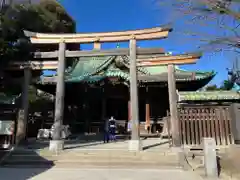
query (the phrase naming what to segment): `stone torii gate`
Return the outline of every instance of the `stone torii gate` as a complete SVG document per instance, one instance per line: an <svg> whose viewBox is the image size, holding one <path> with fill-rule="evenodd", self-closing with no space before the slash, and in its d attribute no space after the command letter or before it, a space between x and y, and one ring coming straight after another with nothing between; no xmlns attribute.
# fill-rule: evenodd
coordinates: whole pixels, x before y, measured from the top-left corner
<svg viewBox="0 0 240 180"><path fill-rule="evenodd" d="M115 32L80 34L53 34L37 33L25 31L25 35L30 38L31 42L34 44L59 44L59 50L51 52L36 52L34 56L37 58L49 59L58 57L57 78L54 126L55 125L53 140L50 141L50 150L57 151L63 149L64 141L61 139L60 132L63 120L64 99L65 61L66 57L106 56L113 55L130 55L130 98L131 106L132 132L131 139L129 142L129 150L139 151L141 148L139 129L139 119L138 96L137 73L137 66L168 65L168 82L170 103L171 119L172 130L173 146L179 147L181 146L177 113L177 97L176 92L174 64L184 64L195 63L200 56L196 55L181 56L181 55L176 56L164 55L162 48L137 48L136 43L137 40L146 40L166 38L171 30L171 28L159 27L157 28L145 29L139 30ZM66 43L94 43L94 50L86 51L66 51ZM100 50L101 43L108 42L122 42L125 41L129 42L129 49ZM139 58L140 55L144 55L145 59ZM157 55L153 59L151 55Z"/></svg>

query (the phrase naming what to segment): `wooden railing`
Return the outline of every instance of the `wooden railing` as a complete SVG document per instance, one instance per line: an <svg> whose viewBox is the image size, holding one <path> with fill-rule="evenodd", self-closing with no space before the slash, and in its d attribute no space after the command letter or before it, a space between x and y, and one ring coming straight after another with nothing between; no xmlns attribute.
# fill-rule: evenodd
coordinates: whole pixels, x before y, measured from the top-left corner
<svg viewBox="0 0 240 180"><path fill-rule="evenodd" d="M198 106L184 107L179 108L180 131L181 135L182 144L186 146L199 146L203 137L211 137L215 138L217 146L224 146L234 144L231 125L231 119L229 111L230 106Z"/></svg>

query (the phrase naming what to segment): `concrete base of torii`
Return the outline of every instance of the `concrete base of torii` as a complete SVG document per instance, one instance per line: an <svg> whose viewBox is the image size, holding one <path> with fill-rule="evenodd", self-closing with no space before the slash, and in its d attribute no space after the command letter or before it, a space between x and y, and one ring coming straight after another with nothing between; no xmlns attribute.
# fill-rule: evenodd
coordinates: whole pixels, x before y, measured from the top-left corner
<svg viewBox="0 0 240 180"><path fill-rule="evenodd" d="M58 152L63 150L64 148L64 140L50 140L49 149L50 151L54 152Z"/></svg>
<svg viewBox="0 0 240 180"><path fill-rule="evenodd" d="M142 141L140 140L129 140L129 145L128 143L129 147L129 151L142 151Z"/></svg>

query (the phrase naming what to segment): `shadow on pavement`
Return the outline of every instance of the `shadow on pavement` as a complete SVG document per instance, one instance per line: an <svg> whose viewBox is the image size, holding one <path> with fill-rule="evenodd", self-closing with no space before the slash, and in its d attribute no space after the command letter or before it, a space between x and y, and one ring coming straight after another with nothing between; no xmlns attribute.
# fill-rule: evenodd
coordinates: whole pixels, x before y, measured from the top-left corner
<svg viewBox="0 0 240 180"><path fill-rule="evenodd" d="M91 135L76 135L72 138L70 139L64 140L64 148L65 150L78 149L86 149L87 147L97 149L97 145L101 149L107 149L111 146L105 146L103 142L103 135L101 134L93 134ZM141 137L142 141L146 142L148 143L144 143L143 150L148 150L160 146L169 144L169 140L166 139L162 140L158 139L160 138L145 137ZM49 147L49 141L51 140L43 140L29 139L27 143L23 145L24 149L34 150L39 149L45 149ZM126 135L117 135L117 139L117 143L121 142L128 141L129 137ZM111 141L105 145L109 144L113 144L113 145L110 149L114 149L115 145L114 144L116 143L115 141ZM120 146L116 146L117 149ZM121 147L123 148L127 148L127 146L125 147Z"/></svg>
<svg viewBox="0 0 240 180"><path fill-rule="evenodd" d="M5 153L4 156L2 156L0 164L0 179L13 180L25 180L30 179L46 171L54 166L54 160L49 160L44 158L34 151L30 150L25 150L20 148L20 149L17 148ZM19 172L20 173L14 173L18 168Z"/></svg>
<svg viewBox="0 0 240 180"><path fill-rule="evenodd" d="M111 141L107 143L103 143L102 141L94 141L85 143L85 144L83 143L79 144L81 143L77 143L70 146L66 146L64 149L66 150L71 149L81 148L95 146L102 144L114 144L118 142L123 142L126 140L122 139L117 139L117 141Z"/></svg>
<svg viewBox="0 0 240 180"><path fill-rule="evenodd" d="M36 176L37 176L44 172L48 170L50 168L32 168L20 169L4 168L0 168L1 179L6 180L28 180L36 178Z"/></svg>
<svg viewBox="0 0 240 180"><path fill-rule="evenodd" d="M95 134L93 135L81 135L75 136L70 139L64 140L64 149L71 149L85 147L89 147L98 145L103 144L103 135L101 134ZM34 138L35 139L28 139L28 141L23 145L24 149L43 149L49 147L49 141L51 140L38 140ZM128 138L124 135L117 135L117 141L120 142L124 141ZM115 142L111 142L109 143L113 143Z"/></svg>
<svg viewBox="0 0 240 180"><path fill-rule="evenodd" d="M156 143L149 145L143 147L143 150L145 150L155 147L160 146L165 144L169 144L170 141L166 141L164 142Z"/></svg>

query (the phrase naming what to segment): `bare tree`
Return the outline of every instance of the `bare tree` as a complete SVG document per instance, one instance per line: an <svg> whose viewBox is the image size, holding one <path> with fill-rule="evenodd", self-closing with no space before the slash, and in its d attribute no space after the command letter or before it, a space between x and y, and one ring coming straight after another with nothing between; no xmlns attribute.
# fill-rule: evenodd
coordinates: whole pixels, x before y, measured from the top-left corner
<svg viewBox="0 0 240 180"><path fill-rule="evenodd" d="M173 22L180 21L183 23L183 27L186 27L180 32L194 39L198 39L201 45L201 49L205 51L229 51L235 53L240 53L240 4L240 0L162 0L157 1L160 5L159 7L169 8L171 10L170 21ZM210 30L206 31L211 28L214 27L216 32L210 34ZM187 25L194 25L195 28L187 28L186 24ZM197 25L200 28L196 28ZM205 31L200 31L204 29Z"/></svg>

